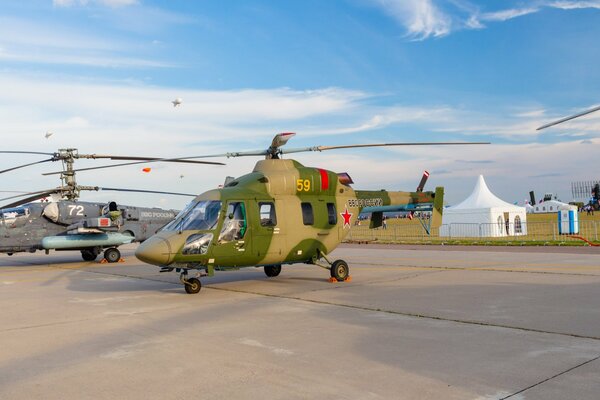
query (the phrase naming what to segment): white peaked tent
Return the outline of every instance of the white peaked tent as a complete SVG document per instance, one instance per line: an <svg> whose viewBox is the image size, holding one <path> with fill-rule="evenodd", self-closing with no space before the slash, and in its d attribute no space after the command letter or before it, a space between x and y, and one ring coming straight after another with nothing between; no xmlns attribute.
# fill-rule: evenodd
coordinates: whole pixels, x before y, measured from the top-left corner
<svg viewBox="0 0 600 400"><path fill-rule="evenodd" d="M440 236L457 237L497 237L519 235L526 235L526 209L503 201L494 195L487 186L482 175L480 175L473 191L469 197L455 206L444 209L443 214L443 224L440 228Z"/></svg>

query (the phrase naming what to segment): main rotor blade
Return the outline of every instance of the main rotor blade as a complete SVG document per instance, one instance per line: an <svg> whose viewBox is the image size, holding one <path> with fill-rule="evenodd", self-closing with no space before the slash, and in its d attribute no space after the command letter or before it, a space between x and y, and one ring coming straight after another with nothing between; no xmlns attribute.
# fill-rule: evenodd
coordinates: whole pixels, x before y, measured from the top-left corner
<svg viewBox="0 0 600 400"><path fill-rule="evenodd" d="M489 142L405 142L401 143L384 143L362 144L332 146L317 146L302 148L286 149L282 149L280 153L284 154L313 151L322 151L338 149L357 148L375 147L398 146L411 146L442 145L471 145L492 144Z"/></svg>
<svg viewBox="0 0 600 400"><path fill-rule="evenodd" d="M170 162L191 163L196 164L219 165L225 165L224 163L218 162L200 161L188 160L191 158L203 158L201 157L173 158L163 158L165 159L157 158L146 158L140 157L140 159L144 161L137 161L125 163L122 163L85 168L73 169L73 172L77 172L93 170L110 168L124 166L141 164L145 164L155 162ZM43 173L44 176L61 174L63 171L57 171L55 172ZM204 156L207 157L219 157L222 155L216 155L214 156Z"/></svg>
<svg viewBox="0 0 600 400"><path fill-rule="evenodd" d="M12 203L6 204L0 207L2 209L10 208L19 206L41 198L46 197L52 194L60 192L60 189L53 189L49 190L29 193L27 193L32 195L32 196L22 199ZM4 199L0 199L0 201L7 200L13 198L20 197L22 196L12 196Z"/></svg>
<svg viewBox="0 0 600 400"><path fill-rule="evenodd" d="M0 174L29 166L47 162L51 161L55 161L54 160L52 157L51 159L47 159L35 162L29 163L14 167L8 169L0 170Z"/></svg>
<svg viewBox="0 0 600 400"><path fill-rule="evenodd" d="M79 158L96 159L101 159L124 160L138 160L142 163L147 162L153 162L157 161L164 162L173 162L194 163L203 164L224 165L223 163L203 161L196 161L177 158L167 158L153 157L131 156L123 156L103 155L99 155L94 154L90 155L79 155Z"/></svg>
<svg viewBox="0 0 600 400"><path fill-rule="evenodd" d="M159 194L177 195L182 196L196 197L198 195L196 194L183 193L173 192L155 191L151 190L133 189L115 188L114 188L98 187L99 190L109 191L132 192Z"/></svg>
<svg viewBox="0 0 600 400"><path fill-rule="evenodd" d="M558 124L577 118L591 113L600 110L600 106L598 106L591 109L572 115L558 120L544 125L536 129L538 131Z"/></svg>
<svg viewBox="0 0 600 400"><path fill-rule="evenodd" d="M4 150L6 151L0 151L0 153L7 154L28 154L47 155L54 156L54 153L39 152L23 151L8 151Z"/></svg>

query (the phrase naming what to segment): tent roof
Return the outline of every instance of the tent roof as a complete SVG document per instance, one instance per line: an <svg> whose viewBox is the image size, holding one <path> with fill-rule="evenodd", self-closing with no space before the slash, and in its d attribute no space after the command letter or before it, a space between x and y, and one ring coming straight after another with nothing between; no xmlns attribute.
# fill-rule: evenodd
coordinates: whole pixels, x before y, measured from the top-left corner
<svg viewBox="0 0 600 400"><path fill-rule="evenodd" d="M465 210L498 208L515 209L524 210L523 207L516 206L500 199L491 192L487 186L482 175L480 175L473 191L469 197L462 202L448 209L449 210Z"/></svg>

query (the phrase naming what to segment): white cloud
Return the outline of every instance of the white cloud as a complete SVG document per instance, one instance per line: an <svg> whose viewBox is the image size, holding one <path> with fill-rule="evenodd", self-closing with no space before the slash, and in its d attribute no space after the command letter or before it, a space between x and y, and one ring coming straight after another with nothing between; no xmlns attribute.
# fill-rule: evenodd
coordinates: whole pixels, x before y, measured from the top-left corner
<svg viewBox="0 0 600 400"><path fill-rule="evenodd" d="M404 25L407 30L408 36L415 40L423 40L432 37L439 37L447 35L451 29L451 19L437 7L433 4L433 0L375 0L375 4L379 6L387 13Z"/></svg>
<svg viewBox="0 0 600 400"><path fill-rule="evenodd" d="M547 6L566 10L577 9L593 8L600 9L600 1L596 0L597 1L592 0L590 1L557 1L547 2Z"/></svg>
<svg viewBox="0 0 600 400"><path fill-rule="evenodd" d="M265 148L275 133L283 131L299 132L290 147L353 142L428 141L431 134L444 131L444 141L465 140L465 135L489 136L496 143L505 137L529 141L541 136L535 129L549 119L540 107L489 114L443 106L374 106L368 93L338 88L327 88L303 91L281 88L266 90L250 89L222 91L180 90L119 82L90 82L82 80L0 73L0 131L6 133L2 147L6 149L54 152L59 148L76 147L83 153L97 153L167 157L222 153ZM526 171L528 175L541 175L549 171L547 160L558 160L569 154L576 154L581 162L593 165L597 156L593 146L581 144L581 137L575 141L574 136L582 131L595 143L600 127L600 116L590 115L563 127L563 131L573 133L563 139L571 142L552 145L508 145L357 150L294 155L301 163L351 173L359 188L382 188L413 189L423 169L449 172L432 176L430 186L447 185L449 199L459 200L473 188L468 179L482 173L496 180L500 194L526 190L527 182L512 182L519 187L511 191L509 181ZM189 165L154 165L151 174L140 173L142 165L77 174L80 184L199 193L221 184L226 175L238 176L251 170L256 158L224 159L225 167ZM3 177L4 190L30 190L55 186L58 182L56 177L41 177L39 173L60 169L55 164L19 170ZM125 204L157 205L158 197L119 194L118 201ZM3 156L0 164L4 167L35 161L35 156ZM114 193L87 193L83 198L102 201L115 198ZM327 134L370 132L350 140L345 138L327 139ZM181 207L186 202L185 198L169 198L166 207ZM562 176L545 178L549 185L566 185ZM578 173L576 166L564 165L565 176ZM77 165L82 167L100 165L97 161L80 160ZM170 102L175 96L185 99L181 106L174 108ZM464 163L456 160L491 161L484 163ZM55 132L50 139L43 138L46 131ZM498 115L511 115L505 120Z"/></svg>
<svg viewBox="0 0 600 400"><path fill-rule="evenodd" d="M414 40L424 40L433 37L442 37L448 35L457 30L464 29L482 29L486 27L485 23L504 22L516 18L540 12L545 8L552 8L565 10L582 9L600 9L600 0L575 1L571 0L535 1L532 6L507 8L494 11L482 11L480 6L475 5L466 0L455 0L445 3L445 8L441 7L442 2L438 0L368 0L373 4L377 5L396 20L406 29L408 37Z"/></svg>
<svg viewBox="0 0 600 400"><path fill-rule="evenodd" d="M488 21L506 21L515 18L538 12L540 8L530 7L531 8L512 9L508 9L494 12L484 13L480 16L481 20Z"/></svg>
<svg viewBox="0 0 600 400"><path fill-rule="evenodd" d="M138 0L53 0L53 5L56 7L66 7L81 6L85 6L93 4L101 5L111 7L121 7L135 5L139 3Z"/></svg>
<svg viewBox="0 0 600 400"><path fill-rule="evenodd" d="M40 23L34 23L18 18L0 17L0 37L2 37L2 48L0 52L0 60L15 62L25 62L39 64L51 64L78 65L109 68L121 67L128 68L136 67L147 68L154 68L177 67L172 63L125 55L132 53L131 49L137 47L135 44L121 38L112 38L108 35L101 36L67 28L60 25Z"/></svg>

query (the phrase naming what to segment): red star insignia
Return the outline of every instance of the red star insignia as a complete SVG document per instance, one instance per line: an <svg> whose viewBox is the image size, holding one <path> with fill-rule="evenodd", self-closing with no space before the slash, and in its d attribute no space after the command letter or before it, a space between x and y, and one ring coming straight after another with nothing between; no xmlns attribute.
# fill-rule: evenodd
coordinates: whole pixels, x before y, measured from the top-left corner
<svg viewBox="0 0 600 400"><path fill-rule="evenodd" d="M345 213L340 213L344 220L344 228L351 225L351 223L350 221L353 214L353 213L348 212L347 207L346 208L344 212Z"/></svg>

